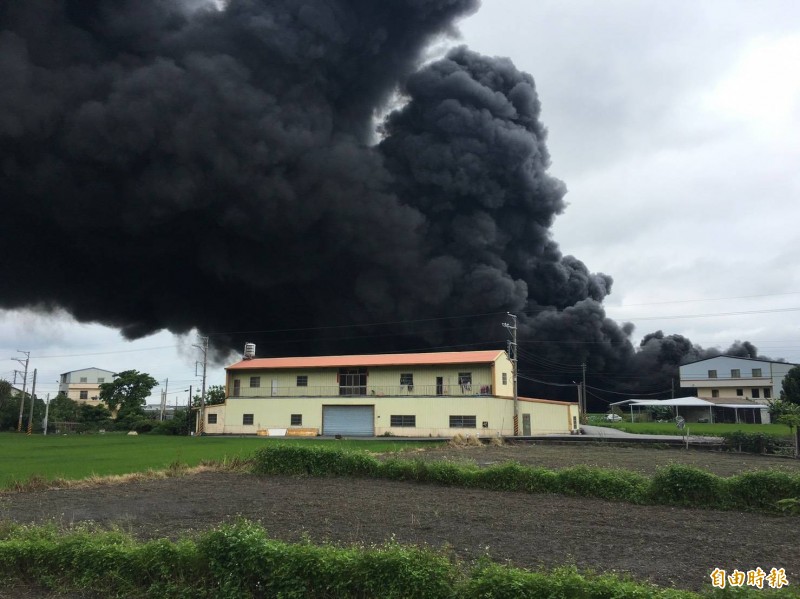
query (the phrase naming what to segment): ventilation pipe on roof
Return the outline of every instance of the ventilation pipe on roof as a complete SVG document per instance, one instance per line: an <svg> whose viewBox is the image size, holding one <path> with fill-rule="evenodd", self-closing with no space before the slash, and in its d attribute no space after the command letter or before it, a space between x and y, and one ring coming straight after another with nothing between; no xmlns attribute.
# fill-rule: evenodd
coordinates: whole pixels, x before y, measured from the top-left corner
<svg viewBox="0 0 800 599"><path fill-rule="evenodd" d="M250 360L255 357L256 347L255 343L245 343L244 349L243 360Z"/></svg>

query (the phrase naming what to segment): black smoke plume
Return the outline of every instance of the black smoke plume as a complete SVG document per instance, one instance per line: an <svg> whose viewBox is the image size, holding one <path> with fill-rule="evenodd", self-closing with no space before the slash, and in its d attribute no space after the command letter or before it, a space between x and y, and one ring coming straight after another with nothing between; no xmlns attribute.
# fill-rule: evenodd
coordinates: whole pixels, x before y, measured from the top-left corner
<svg viewBox="0 0 800 599"><path fill-rule="evenodd" d="M657 371L672 361L668 339L646 340L637 354L628 339L633 329L606 318L601 302L611 289L611 276L591 273L579 259L562 255L549 230L564 205L565 185L547 173L550 161L534 81L508 61L456 48L444 58L419 68L425 49L440 36L452 34L456 20L478 9L478 0L233 0L221 7L204 0L27 0L0 4L0 266L17 275L0 293L0 307L64 308L80 320L115 326L131 339L166 328L178 334L199 327L217 348L240 347L243 340L259 342L259 355L288 355L499 346L506 336L499 324L505 311L521 314L520 335L530 356L563 366L587 361L593 372L619 376L638 365ZM685 356L692 348L675 338L676 352ZM564 366L561 379L574 377Z"/></svg>

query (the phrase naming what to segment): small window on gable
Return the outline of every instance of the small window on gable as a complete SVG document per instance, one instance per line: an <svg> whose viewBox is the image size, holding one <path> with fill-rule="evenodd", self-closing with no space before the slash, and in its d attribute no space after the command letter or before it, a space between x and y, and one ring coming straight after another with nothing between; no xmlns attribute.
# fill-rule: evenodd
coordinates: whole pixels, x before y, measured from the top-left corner
<svg viewBox="0 0 800 599"><path fill-rule="evenodd" d="M103 377L99 377L97 380L98 383L100 384L105 382L105 378Z"/></svg>
<svg viewBox="0 0 800 599"><path fill-rule="evenodd" d="M708 378L717 378L717 371L715 370L708 370Z"/></svg>
<svg viewBox="0 0 800 599"><path fill-rule="evenodd" d="M754 388L750 391L752 392L752 397L753 399L757 399L760 398L760 389L758 388Z"/></svg>
<svg viewBox="0 0 800 599"><path fill-rule="evenodd" d="M502 383L503 385L507 385L508 383L508 374L505 372L503 372L502 375Z"/></svg>
<svg viewBox="0 0 800 599"><path fill-rule="evenodd" d="M80 377L80 383L86 383L88 382L88 378L86 377Z"/></svg>
<svg viewBox="0 0 800 599"><path fill-rule="evenodd" d="M253 388L259 388L260 386L260 377L250 377L250 387Z"/></svg>
<svg viewBox="0 0 800 599"><path fill-rule="evenodd" d="M302 426L302 414L291 414L290 421L290 425L293 426Z"/></svg>
<svg viewBox="0 0 800 599"><path fill-rule="evenodd" d="M254 415L252 414L243 414L243 418L242 423L244 425L253 425L254 423Z"/></svg>
<svg viewBox="0 0 800 599"><path fill-rule="evenodd" d="M299 387L307 387L308 385L308 376L306 375L297 375L296 380L296 386Z"/></svg>
<svg viewBox="0 0 800 599"><path fill-rule="evenodd" d="M757 378L762 377L762 369L760 368L753 368L752 371L752 376L753 378Z"/></svg>
<svg viewBox="0 0 800 599"><path fill-rule="evenodd" d="M740 369L731 369L731 378L739 378L741 377L741 373Z"/></svg>

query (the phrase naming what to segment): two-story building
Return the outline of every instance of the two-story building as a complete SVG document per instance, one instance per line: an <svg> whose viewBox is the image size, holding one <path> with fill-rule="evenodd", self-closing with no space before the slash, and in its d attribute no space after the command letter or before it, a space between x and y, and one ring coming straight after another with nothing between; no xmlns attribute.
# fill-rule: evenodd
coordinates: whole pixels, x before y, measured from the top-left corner
<svg viewBox="0 0 800 599"><path fill-rule="evenodd" d="M239 434L290 435L297 430L324 435L367 436L393 435L423 437L449 437L459 433L483 436L514 435L513 366L504 350L483 351L245 359L226 368L226 402L206 408L203 429L207 434ZM569 433L578 429L578 405L573 403L519 397L519 433L525 435L548 433Z"/></svg>
<svg viewBox="0 0 800 599"><path fill-rule="evenodd" d="M71 399L78 402L95 406L100 404L99 397L101 383L109 383L113 381L114 372L94 367L87 368L63 373L60 376L58 392L66 395Z"/></svg>
<svg viewBox="0 0 800 599"><path fill-rule="evenodd" d="M680 366L680 384L682 388L695 388L697 397L716 403L726 400L751 400L757 403L766 404L772 399L777 399L780 395L783 380L787 373L798 364L723 355L688 363ZM763 413L767 418L769 414Z"/></svg>

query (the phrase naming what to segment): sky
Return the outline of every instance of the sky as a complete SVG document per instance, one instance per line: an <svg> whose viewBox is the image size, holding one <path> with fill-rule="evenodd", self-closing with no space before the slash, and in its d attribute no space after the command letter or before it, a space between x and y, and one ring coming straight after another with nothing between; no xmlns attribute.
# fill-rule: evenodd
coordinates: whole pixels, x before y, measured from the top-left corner
<svg viewBox="0 0 800 599"><path fill-rule="evenodd" d="M791 0L646 3L625 0L577 1L485 0L481 10L460 22L461 39L444 41L431 52L462 43L484 54L509 57L521 69L533 75L542 104L542 119L549 131L550 172L566 183L568 208L557 220L552 233L564 253L576 255L593 271L613 275L613 293L604 301L609 317L635 323L634 341L652 330L683 334L704 347L726 347L735 340L749 340L768 356L800 362L800 270L796 267L800 244L800 142L800 4ZM134 369L148 373L168 387L168 402L186 403L189 385L199 386L195 362L202 359L195 334L178 338L166 331L132 342L105 326L76 322L65 313L43 315L27 311L0 311L0 378L13 379L20 350L30 351L30 369L38 370L37 395L56 394L59 373L93 366L114 371ZM223 365L214 364L208 370L208 385L224 381Z"/></svg>

